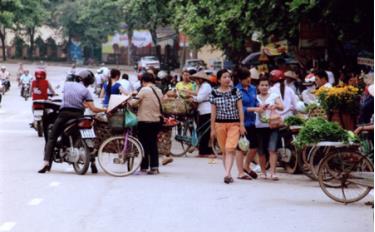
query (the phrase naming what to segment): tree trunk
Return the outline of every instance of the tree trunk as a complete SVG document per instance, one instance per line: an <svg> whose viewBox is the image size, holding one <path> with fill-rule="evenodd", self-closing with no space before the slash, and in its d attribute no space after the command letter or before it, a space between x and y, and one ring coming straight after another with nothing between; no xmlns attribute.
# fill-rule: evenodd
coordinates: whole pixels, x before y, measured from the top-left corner
<svg viewBox="0 0 375 232"><path fill-rule="evenodd" d="M160 61L161 59L160 49L158 49L157 37L156 28L151 29L150 31L152 38L154 46L156 50L156 56Z"/></svg>
<svg viewBox="0 0 375 232"><path fill-rule="evenodd" d="M128 65L133 65L133 54L132 43L133 29L129 28L128 31Z"/></svg>
<svg viewBox="0 0 375 232"><path fill-rule="evenodd" d="M3 61L6 61L6 46L5 41L6 35L5 28L3 27L1 28L0 29L0 38L2 45L2 49Z"/></svg>
<svg viewBox="0 0 375 232"><path fill-rule="evenodd" d="M29 59L33 60L34 44L35 28L36 27L31 27L33 28L28 28L28 30L30 41L29 55Z"/></svg>

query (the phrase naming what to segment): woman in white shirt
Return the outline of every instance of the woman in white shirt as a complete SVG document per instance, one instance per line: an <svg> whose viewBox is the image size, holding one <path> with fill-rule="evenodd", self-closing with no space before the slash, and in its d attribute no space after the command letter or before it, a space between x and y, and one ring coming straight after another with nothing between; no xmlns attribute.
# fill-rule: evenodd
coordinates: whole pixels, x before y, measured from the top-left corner
<svg viewBox="0 0 375 232"><path fill-rule="evenodd" d="M192 96L194 102L198 103L198 107L197 110L199 114L198 123L198 128L205 133L202 137L199 142L199 157L206 157L214 154L213 153L212 148L208 146L211 132L209 128L211 123L209 123L211 115L211 105L209 101L209 96L212 90L212 88L209 82L209 78L203 70L199 72L194 74L190 78L196 81L198 87L198 91L196 96Z"/></svg>
<svg viewBox="0 0 375 232"><path fill-rule="evenodd" d="M279 95L277 93L273 93L269 91L269 80L266 78L261 78L258 87L260 94L257 95L257 99L259 103L259 106L264 110L260 113L256 113L256 120L255 124L256 128L256 133L258 145L258 151L260 164L262 173L260 177L265 179L267 178L266 169L266 160L265 153L269 152L270 173L270 177L272 180L276 180L280 179L276 175L276 171L277 155L276 151L278 139L278 129L271 129L266 119L270 120L269 119L272 110L277 110L282 111L284 107L281 100Z"/></svg>
<svg viewBox="0 0 375 232"><path fill-rule="evenodd" d="M279 110L277 111L283 119L293 115L297 105L297 100L298 98L294 92L291 88L285 85L285 78L284 73L280 70L274 70L270 72L271 77L271 81L273 85L270 89L270 93L273 93L279 95L282 101L284 107L283 110Z"/></svg>

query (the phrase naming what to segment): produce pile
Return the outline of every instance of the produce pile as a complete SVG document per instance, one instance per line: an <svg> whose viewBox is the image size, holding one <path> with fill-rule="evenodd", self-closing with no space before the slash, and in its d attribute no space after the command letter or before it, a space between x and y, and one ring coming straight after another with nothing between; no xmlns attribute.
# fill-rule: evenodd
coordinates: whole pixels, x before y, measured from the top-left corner
<svg viewBox="0 0 375 232"><path fill-rule="evenodd" d="M307 120L294 141L293 142L297 148L302 149L305 145L315 144L322 141L329 141L349 143L358 140L352 131L347 131L340 127L340 125L334 122L330 122L321 118L312 118Z"/></svg>
<svg viewBox="0 0 375 232"><path fill-rule="evenodd" d="M304 123L304 119L301 118L297 116L289 116L291 117L287 117L284 121L284 124L288 126L302 126Z"/></svg>

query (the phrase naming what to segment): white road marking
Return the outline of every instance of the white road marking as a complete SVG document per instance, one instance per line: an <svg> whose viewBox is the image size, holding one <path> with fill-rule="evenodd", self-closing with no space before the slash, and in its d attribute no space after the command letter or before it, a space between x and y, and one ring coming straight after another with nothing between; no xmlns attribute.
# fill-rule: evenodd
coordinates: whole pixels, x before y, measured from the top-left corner
<svg viewBox="0 0 375 232"><path fill-rule="evenodd" d="M35 198L31 200L28 204L28 205L33 206L39 205L43 200L42 198Z"/></svg>
<svg viewBox="0 0 375 232"><path fill-rule="evenodd" d="M13 229L13 227L17 224L14 222L6 222L1 225L0 226L0 231L9 231Z"/></svg>
<svg viewBox="0 0 375 232"><path fill-rule="evenodd" d="M52 182L48 185L51 187L58 187L60 184L60 182Z"/></svg>

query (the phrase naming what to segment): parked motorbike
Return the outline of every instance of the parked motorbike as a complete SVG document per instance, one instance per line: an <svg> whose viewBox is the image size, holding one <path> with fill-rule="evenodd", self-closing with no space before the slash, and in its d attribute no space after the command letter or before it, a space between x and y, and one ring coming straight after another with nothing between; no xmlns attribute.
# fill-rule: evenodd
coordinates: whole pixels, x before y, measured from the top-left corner
<svg viewBox="0 0 375 232"><path fill-rule="evenodd" d="M31 87L30 83L23 83L21 87L21 95L25 100L26 102L30 96L30 87Z"/></svg>
<svg viewBox="0 0 375 232"><path fill-rule="evenodd" d="M283 127L279 129L279 145L277 151L278 157L278 161L279 165L283 167L288 173L293 174L298 173L299 171L298 161L299 157L296 149L292 143L292 142L294 138L298 132L298 127L294 128L295 127Z"/></svg>

